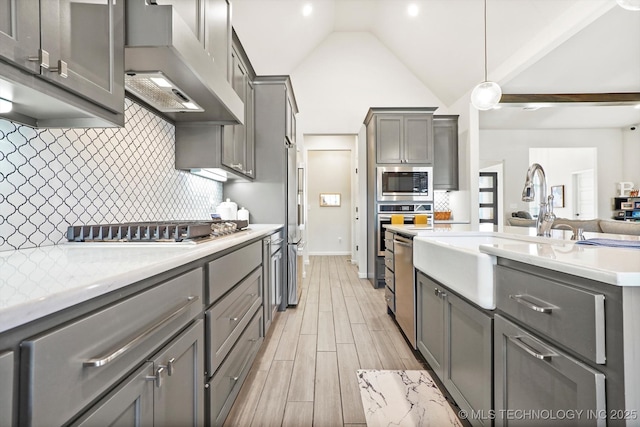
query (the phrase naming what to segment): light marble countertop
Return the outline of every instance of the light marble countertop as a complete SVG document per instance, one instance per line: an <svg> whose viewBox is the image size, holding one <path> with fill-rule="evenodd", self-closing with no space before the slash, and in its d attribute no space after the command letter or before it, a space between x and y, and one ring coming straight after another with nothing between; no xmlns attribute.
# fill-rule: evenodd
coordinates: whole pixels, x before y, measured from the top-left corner
<svg viewBox="0 0 640 427"><path fill-rule="evenodd" d="M248 229L223 238L215 239L205 243L190 244L156 243L71 243L21 250L0 252L0 333L7 330L145 279L208 256L242 243L271 234L283 226L276 224L251 224Z"/></svg>
<svg viewBox="0 0 640 427"><path fill-rule="evenodd" d="M436 236L440 233L450 233L450 235L481 234L487 233L500 237L516 236L527 241L489 245L483 244L479 246L480 252L590 279L618 286L640 286L640 249L617 248L577 245L570 239L571 231L553 229L551 238L536 236L535 228L526 227L496 226L489 224L482 224L475 226L468 224L456 224L444 225L436 224L433 229L417 226L389 225L387 229L416 237ZM618 239L640 241L640 236L584 232L585 239L598 238Z"/></svg>

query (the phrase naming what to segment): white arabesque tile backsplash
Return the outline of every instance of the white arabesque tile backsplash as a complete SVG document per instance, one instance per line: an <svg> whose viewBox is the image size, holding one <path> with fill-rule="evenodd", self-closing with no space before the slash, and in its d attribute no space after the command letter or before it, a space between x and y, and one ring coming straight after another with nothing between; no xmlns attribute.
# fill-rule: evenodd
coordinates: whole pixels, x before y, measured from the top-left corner
<svg viewBox="0 0 640 427"><path fill-rule="evenodd" d="M19 249L62 243L68 225L82 224L167 220L208 219L212 206L217 206L222 199L222 184L175 169L175 134L173 125L137 104L127 99L125 105L125 128L36 129L0 119L0 251Z"/></svg>

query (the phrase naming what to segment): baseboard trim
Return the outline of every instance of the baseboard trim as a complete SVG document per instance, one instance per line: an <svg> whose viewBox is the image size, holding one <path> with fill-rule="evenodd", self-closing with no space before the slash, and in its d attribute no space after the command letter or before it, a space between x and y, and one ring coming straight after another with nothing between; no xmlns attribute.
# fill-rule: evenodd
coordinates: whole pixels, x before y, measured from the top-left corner
<svg viewBox="0 0 640 427"><path fill-rule="evenodd" d="M367 279L367 273L365 273L359 272L358 275L359 278L362 279Z"/></svg>

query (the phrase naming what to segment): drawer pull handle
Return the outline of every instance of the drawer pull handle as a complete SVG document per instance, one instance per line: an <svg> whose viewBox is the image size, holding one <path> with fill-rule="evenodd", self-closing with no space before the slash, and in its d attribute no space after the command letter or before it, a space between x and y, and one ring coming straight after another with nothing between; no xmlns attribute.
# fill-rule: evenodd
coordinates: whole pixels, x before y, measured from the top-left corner
<svg viewBox="0 0 640 427"><path fill-rule="evenodd" d="M229 318L230 322L236 322L240 319L237 317L231 317Z"/></svg>
<svg viewBox="0 0 640 427"><path fill-rule="evenodd" d="M238 374L234 376L229 377L233 382L237 382L247 366L252 356L253 351L251 351L248 356L245 360ZM251 342L253 347L258 340L259 339L252 339L248 341Z"/></svg>
<svg viewBox="0 0 640 427"><path fill-rule="evenodd" d="M105 355L87 360L83 362L83 366L88 367L100 367L108 364L116 359L134 347L171 321L180 315L185 311L194 303L199 300L199 296L189 296L187 302L183 303L173 311L167 315L158 322L150 326L138 335L122 346L112 351Z"/></svg>
<svg viewBox="0 0 640 427"><path fill-rule="evenodd" d="M507 338L517 346L523 350L530 355L540 360L547 361L551 360L552 357L558 356L558 354L550 350L546 349L548 353L544 354L540 353L522 341L520 336L507 336Z"/></svg>
<svg viewBox="0 0 640 427"><path fill-rule="evenodd" d="M543 306L537 305L532 302L527 300L525 295L509 295L509 298L514 300L518 303L534 311L541 313L545 313L550 314L554 308L558 308L556 306L550 305Z"/></svg>

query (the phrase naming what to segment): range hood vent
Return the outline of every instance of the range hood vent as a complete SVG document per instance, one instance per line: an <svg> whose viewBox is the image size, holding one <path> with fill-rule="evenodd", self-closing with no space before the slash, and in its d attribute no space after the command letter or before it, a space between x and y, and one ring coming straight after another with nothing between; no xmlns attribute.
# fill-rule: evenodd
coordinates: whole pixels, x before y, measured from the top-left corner
<svg viewBox="0 0 640 427"><path fill-rule="evenodd" d="M209 55L188 26L171 5L160 5L142 0L126 0L125 90L173 122L216 122L222 124L242 124L244 120L244 105L227 80L226 68L217 65L214 59Z"/></svg>
<svg viewBox="0 0 640 427"><path fill-rule="evenodd" d="M172 82L160 72L137 73L130 72L125 75L125 85L126 89L155 109L162 112L203 112L204 110L196 103L190 99Z"/></svg>

